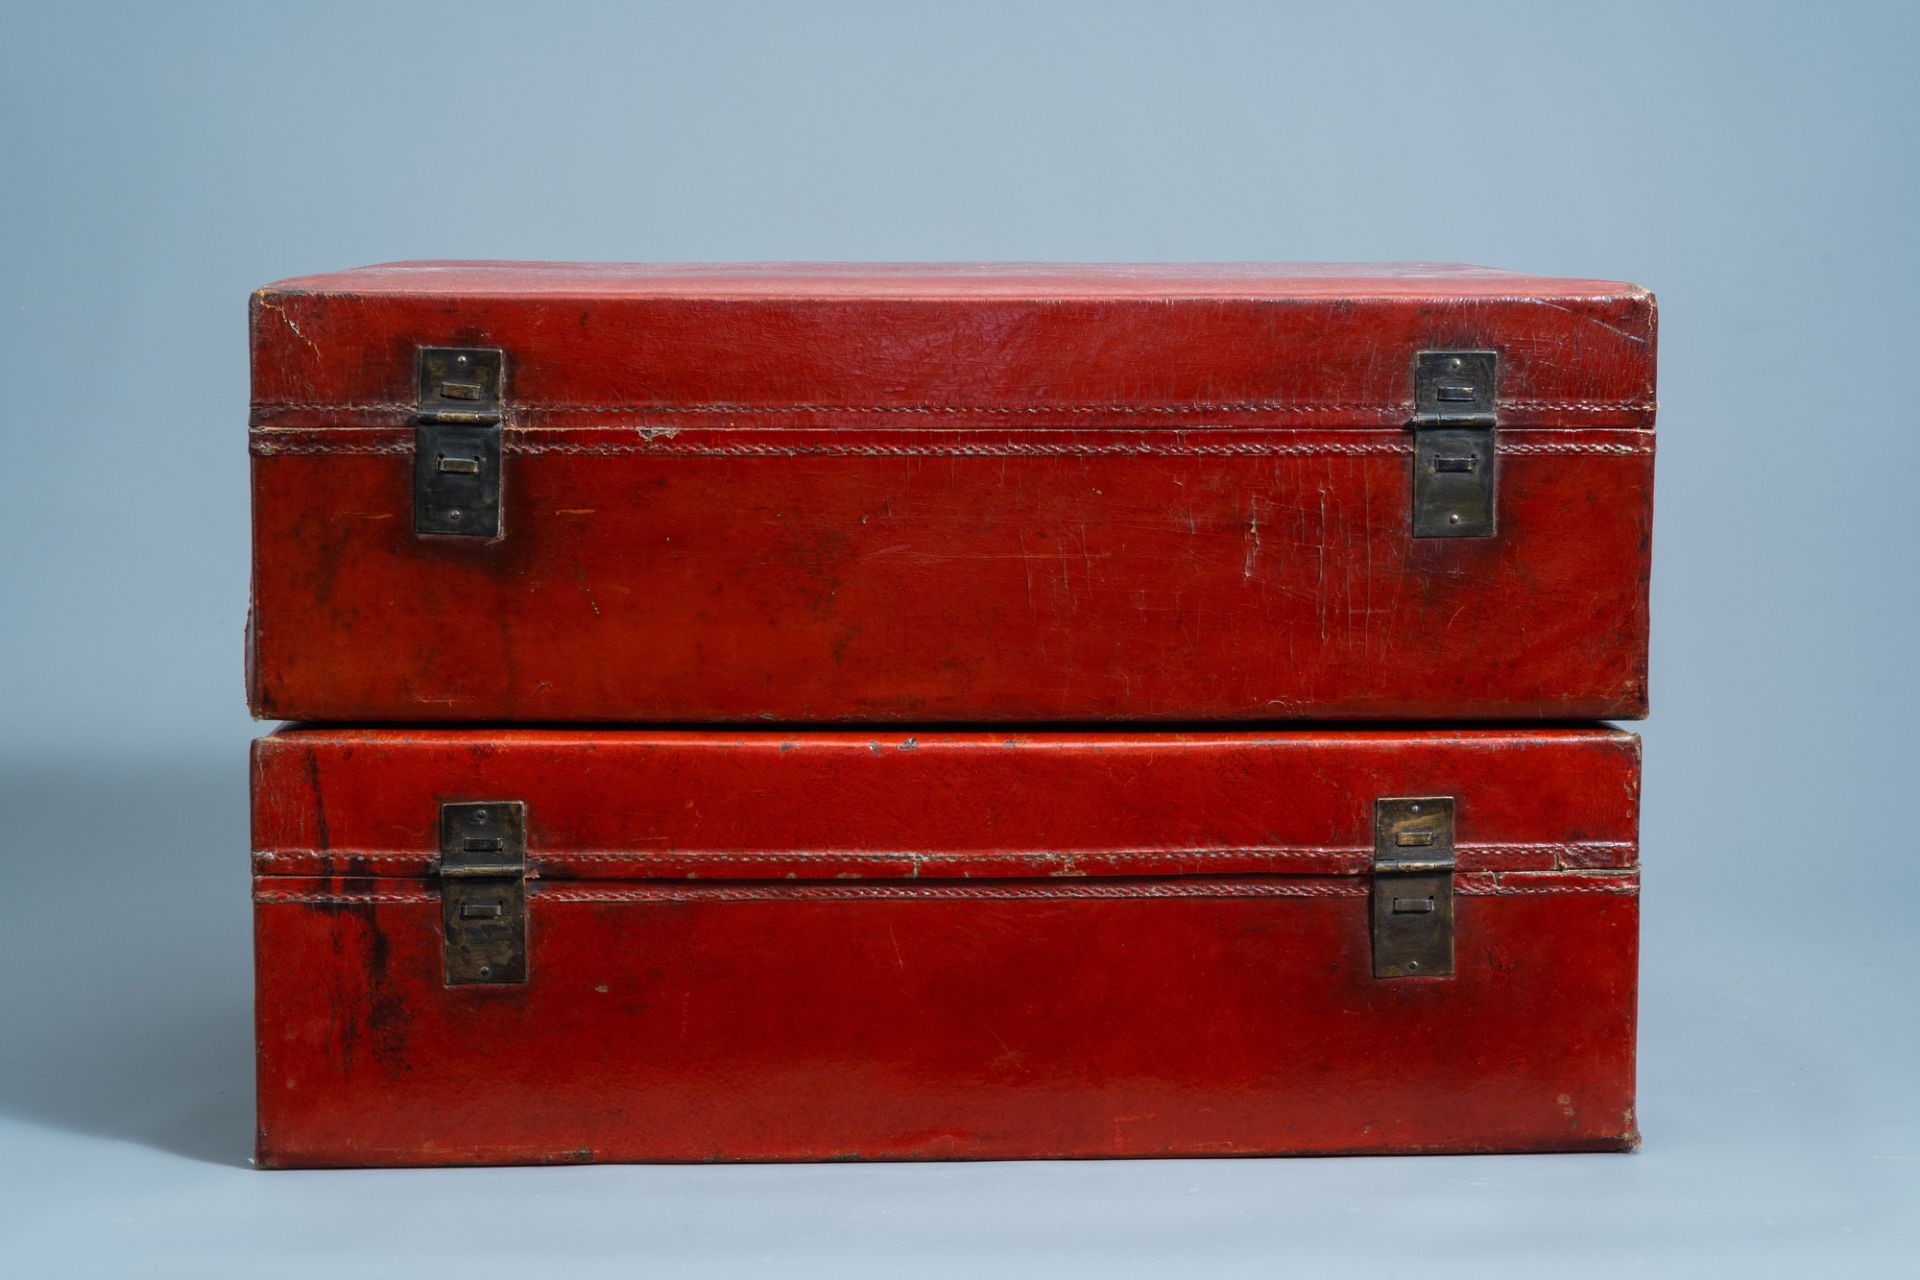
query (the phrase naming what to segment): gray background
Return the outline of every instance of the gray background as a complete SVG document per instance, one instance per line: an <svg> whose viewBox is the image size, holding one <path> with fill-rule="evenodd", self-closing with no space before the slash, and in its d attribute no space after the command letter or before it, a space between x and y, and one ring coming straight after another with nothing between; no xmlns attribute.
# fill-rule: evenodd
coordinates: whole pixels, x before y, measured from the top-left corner
<svg viewBox="0 0 1920 1280"><path fill-rule="evenodd" d="M17 6L0 8L0 848L0 1273L23 1275L355 1275L606 1271L1106 1275L1134 1270L1323 1274L1913 1274L1920 1140L1915 1118L1916 847L1914 454L1920 21L1913 6L1019 4L592 7L464 3L439 7ZM250 1014L241 634L247 584L245 296L287 275L407 256L615 259L1453 259L1646 283L1664 304L1652 722L1646 726L1643 1153L1602 1157L259 1174L248 1170Z"/></svg>

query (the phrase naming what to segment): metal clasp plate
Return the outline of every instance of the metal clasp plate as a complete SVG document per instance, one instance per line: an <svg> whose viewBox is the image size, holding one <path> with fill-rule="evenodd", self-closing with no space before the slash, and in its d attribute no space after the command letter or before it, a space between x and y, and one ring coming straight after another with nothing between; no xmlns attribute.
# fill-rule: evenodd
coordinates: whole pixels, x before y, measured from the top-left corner
<svg viewBox="0 0 1920 1280"><path fill-rule="evenodd" d="M1451 797L1404 797L1376 799L1372 907L1374 977L1378 978L1450 976L1454 970L1453 925L1454 824L1455 800Z"/></svg>
<svg viewBox="0 0 1920 1280"><path fill-rule="evenodd" d="M419 348L416 362L419 402L415 446L414 491L414 527L417 534L445 534L495 538L501 534L501 457L503 352L496 349Z"/></svg>
<svg viewBox="0 0 1920 1280"><path fill-rule="evenodd" d="M526 983L528 974L527 935L525 804L516 800L443 804L440 809L440 875L443 912L445 982L449 985Z"/></svg>
<svg viewBox="0 0 1920 1280"><path fill-rule="evenodd" d="M1415 412L1411 422L1415 440L1412 526L1414 537L1488 537L1495 532L1495 440L1498 357L1494 351L1423 351L1416 354L1414 373Z"/></svg>

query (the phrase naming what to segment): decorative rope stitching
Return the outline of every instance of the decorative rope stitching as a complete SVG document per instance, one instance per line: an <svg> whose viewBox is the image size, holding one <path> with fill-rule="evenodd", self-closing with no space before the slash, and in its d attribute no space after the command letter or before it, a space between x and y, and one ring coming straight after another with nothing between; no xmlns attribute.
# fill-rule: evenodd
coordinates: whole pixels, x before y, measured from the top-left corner
<svg viewBox="0 0 1920 1280"><path fill-rule="evenodd" d="M1539 887L1513 885L1502 882L1491 891L1490 896L1546 895L1564 893L1589 893L1623 895L1632 895L1638 892L1638 884L1563 884ZM1458 892L1464 892L1472 895L1482 891L1456 888Z"/></svg>
<svg viewBox="0 0 1920 1280"><path fill-rule="evenodd" d="M1520 842L1493 844L1459 843L1456 848L1460 852L1472 852L1477 854L1550 852L1558 856L1604 850L1638 850L1637 841L1597 841L1572 842Z"/></svg>
<svg viewBox="0 0 1920 1280"><path fill-rule="evenodd" d="M610 903L661 901L846 901L888 899L956 900L1186 898L1339 897L1364 896L1369 890L1364 882L1274 882L1270 885L1197 883L1189 884L1114 885L1083 882L1033 881L1030 886L1008 887L981 885L788 885L767 887L715 885L685 886L672 884L608 890L538 887L531 897L535 902ZM423 904L441 901L436 893L329 893L307 894L264 889L255 893L255 902L275 904L357 905L362 904Z"/></svg>
<svg viewBox="0 0 1920 1280"><path fill-rule="evenodd" d="M677 851L574 851L532 852L533 864L590 862L631 863L687 862L888 861L927 862L988 860L1010 862L1055 860L1066 861L1152 857L1214 859L1253 857L1276 859L1371 858L1370 846L1214 846L1205 848L1153 847L1122 849L948 851L928 852L873 850L798 850L769 852ZM1468 857L1538 854L1564 857L1603 851L1637 849L1632 841L1594 841L1573 843L1459 844L1456 853ZM409 851L364 851L280 850L253 854L257 861L271 861L281 858L319 861L432 863L438 854Z"/></svg>
<svg viewBox="0 0 1920 1280"><path fill-rule="evenodd" d="M1135 444L1113 445L994 444L932 445L790 445L747 443L708 445L686 443L640 442L600 444L542 443L508 436L501 442L504 452L521 455L554 454L574 456L649 456L715 458L754 457L1073 457L1096 456L1347 456L1412 454L1412 443L1344 444L1244 444L1222 445ZM251 449L255 455L412 455L411 443L276 443L256 437Z"/></svg>
<svg viewBox="0 0 1920 1280"><path fill-rule="evenodd" d="M614 890L564 889L541 885L532 895L533 902L608 904L665 901L846 901L902 899L923 900L1077 900L1327 897L1356 898L1371 894L1370 882L1354 877L1349 881L1276 882L1258 885L1205 883L1133 885L1044 881L1009 888L983 885L881 885L744 887L720 885L688 886L666 885ZM1610 878L1609 883L1534 886L1497 880L1491 884L1465 880L1456 883L1456 893L1465 896L1547 896L1570 893L1635 895L1639 886ZM255 902L274 905L366 905L438 903L439 896L431 893L368 893L306 894L265 890L256 892Z"/></svg>
<svg viewBox="0 0 1920 1280"><path fill-rule="evenodd" d="M1242 857L1263 857L1279 859L1303 859L1362 855L1357 849L1302 849L1230 848L1218 849L1151 848L1147 849L1104 850L933 852L798 850L790 852L737 853L684 851L668 852L586 852L533 855L536 861L710 861L714 862L851 861L879 860L925 862L986 859L1007 862L1155 857L1229 858Z"/></svg>
<svg viewBox="0 0 1920 1280"><path fill-rule="evenodd" d="M277 891L257 891L254 896L255 903L270 904L358 905L389 904L419 904L436 903L440 900L438 895L426 893L302 894Z"/></svg>
<svg viewBox="0 0 1920 1280"><path fill-rule="evenodd" d="M412 455L415 447L410 443L370 443L346 441L339 444L325 443L304 444L276 443L255 436L251 445L251 451L255 456L299 455Z"/></svg>
<svg viewBox="0 0 1920 1280"><path fill-rule="evenodd" d="M744 443L713 445L686 443L592 445L552 444L513 441L505 446L509 452L595 455L603 453L698 457L1077 457L1100 456L1354 456L1411 454L1413 445L1384 442L1373 444L1106 444L991 443L939 445L835 444L799 445Z"/></svg>
<svg viewBox="0 0 1920 1280"><path fill-rule="evenodd" d="M845 414L981 415L1002 416L1145 414L1160 416L1238 413L1281 413L1288 414L1365 413L1411 415L1412 402L1382 404L1338 403L1304 405L1278 401L1206 402L1172 405L962 405L940 404L888 405L756 404L701 403L697 404L582 404L558 402L512 401L509 410L545 413L654 413L666 415ZM1588 401L1501 400L1497 408L1538 412L1651 412L1658 406L1652 401L1595 402ZM418 405L405 402L330 402L254 401L251 408L268 412L417 412Z"/></svg>
<svg viewBox="0 0 1920 1280"><path fill-rule="evenodd" d="M325 849L277 849L254 852L253 857L258 861L292 860L433 862L439 856L435 853L403 850Z"/></svg>
<svg viewBox="0 0 1920 1280"><path fill-rule="evenodd" d="M1163 456L1207 457L1374 456L1410 455L1414 451L1412 443L1342 444L1098 444L834 445L791 445L744 443L717 445L664 442L596 444L540 443L508 436L503 439L503 451L515 455L624 456L628 455L697 458L886 457L1038 457ZM405 443L278 443L255 438L251 451L258 456L297 455L412 455L413 445ZM1653 445L1568 442L1507 444L1498 449L1507 456L1576 455L1609 456L1652 455Z"/></svg>
<svg viewBox="0 0 1920 1280"><path fill-rule="evenodd" d="M918 865L957 862L980 862L1012 864L1158 858L1204 860L1235 859L1289 860L1340 859L1360 861L1371 856L1370 852L1353 849L1142 849L1025 852L988 851L940 853L806 851L737 853L715 852L560 852L529 855L532 866L590 863L646 865L697 863L744 864L827 862L885 863ZM262 863L283 859L325 863L427 865L437 860L437 855L403 853L389 854L301 851L280 854L258 853L253 856Z"/></svg>
<svg viewBox="0 0 1920 1280"><path fill-rule="evenodd" d="M1369 888L1361 882L1275 882L1271 884L1163 883L1136 885L1040 880L1018 886L898 884L827 886L806 885L759 887L726 886L684 887L667 885L627 890L544 889L535 895L537 900L590 903L659 900L682 901L708 900L739 901L787 900L842 901L885 899L959 900L1043 900L1165 898L1349 897L1365 895Z"/></svg>

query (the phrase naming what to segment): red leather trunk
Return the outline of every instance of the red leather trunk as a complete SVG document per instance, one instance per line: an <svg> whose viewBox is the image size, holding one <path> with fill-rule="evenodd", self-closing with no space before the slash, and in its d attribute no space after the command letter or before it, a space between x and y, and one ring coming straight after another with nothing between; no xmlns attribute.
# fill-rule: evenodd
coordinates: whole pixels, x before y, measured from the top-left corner
<svg viewBox="0 0 1920 1280"><path fill-rule="evenodd" d="M1631 718L1644 714L1654 403L1655 304L1634 286L1455 267L665 267L423 263L290 280L257 293L252 308L254 563L249 695L259 717L351 721L859 722ZM441 346L501 351L498 520L484 537L414 532L418 351ZM1414 536L1414 487L1474 460L1417 461L1415 370L1421 352L1491 352L1490 536Z"/></svg>
<svg viewBox="0 0 1920 1280"><path fill-rule="evenodd" d="M280 1166L616 1161L986 1158L1288 1153L1609 1150L1634 1146L1638 740L1608 728L987 734L291 729L256 743L253 767L260 1163ZM525 805L526 981L448 983L441 805ZM1454 802L1453 971L1431 976L1375 977L1375 798L1448 796Z"/></svg>

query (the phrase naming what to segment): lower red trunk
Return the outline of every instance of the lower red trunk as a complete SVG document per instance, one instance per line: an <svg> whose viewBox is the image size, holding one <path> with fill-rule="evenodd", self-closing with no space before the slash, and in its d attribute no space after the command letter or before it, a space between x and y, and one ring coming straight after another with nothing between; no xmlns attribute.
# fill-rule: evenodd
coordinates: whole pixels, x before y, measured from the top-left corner
<svg viewBox="0 0 1920 1280"><path fill-rule="evenodd" d="M258 744L255 815L261 1163L282 1166L641 1160L772 1160L1616 1149L1633 1146L1637 741L1610 729L936 737L515 731L291 731ZM438 804L511 798L527 811L526 983L448 985L434 829ZM1458 805L1452 974L1377 979L1369 912L1373 798L1446 794Z"/></svg>

